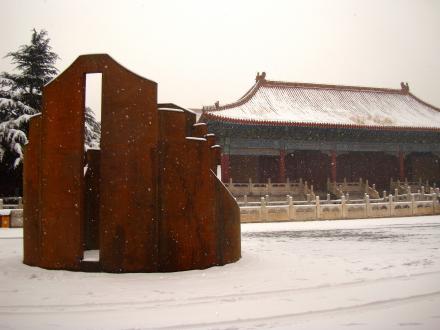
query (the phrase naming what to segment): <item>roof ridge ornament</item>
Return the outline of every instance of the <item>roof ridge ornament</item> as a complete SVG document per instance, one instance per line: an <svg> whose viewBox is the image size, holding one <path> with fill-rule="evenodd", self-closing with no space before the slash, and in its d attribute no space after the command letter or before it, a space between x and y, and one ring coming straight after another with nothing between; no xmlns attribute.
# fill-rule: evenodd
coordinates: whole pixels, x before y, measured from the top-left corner
<svg viewBox="0 0 440 330"><path fill-rule="evenodd" d="M261 73L257 72L257 75L255 79L256 82L263 81L265 81L266 73L267 72L262 72L260 76L260 74Z"/></svg>
<svg viewBox="0 0 440 330"><path fill-rule="evenodd" d="M407 94L408 92L409 94L409 86L408 82L404 83L405 82L401 82L401 88L402 92Z"/></svg>

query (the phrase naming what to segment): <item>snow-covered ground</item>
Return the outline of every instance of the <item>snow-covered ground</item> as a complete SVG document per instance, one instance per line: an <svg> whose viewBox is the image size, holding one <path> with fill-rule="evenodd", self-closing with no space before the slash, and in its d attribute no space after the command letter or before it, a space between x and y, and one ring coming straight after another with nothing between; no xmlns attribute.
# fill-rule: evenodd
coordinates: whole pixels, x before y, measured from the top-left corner
<svg viewBox="0 0 440 330"><path fill-rule="evenodd" d="M235 264L203 270L176 273L142 274L116 274L51 271L22 265L22 231L18 229L0 229L0 329L44 329L57 328L80 329L148 329L153 328L200 329L440 329L440 216L385 219L248 224L242 225L242 259Z"/></svg>

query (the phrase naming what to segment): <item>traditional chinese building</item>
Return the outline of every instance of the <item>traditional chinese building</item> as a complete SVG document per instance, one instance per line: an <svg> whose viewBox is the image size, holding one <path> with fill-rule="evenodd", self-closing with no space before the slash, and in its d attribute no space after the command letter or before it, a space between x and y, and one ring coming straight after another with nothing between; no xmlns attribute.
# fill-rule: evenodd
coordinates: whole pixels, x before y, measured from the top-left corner
<svg viewBox="0 0 440 330"><path fill-rule="evenodd" d="M268 81L263 73L257 75L255 83L245 95L235 102L224 105L217 103L211 107L204 107L200 121L208 123L210 131L215 133L223 147L222 164L222 177L225 182L231 178L236 182L247 182L250 177L255 182L264 182L271 177L272 182L303 179L313 184L316 190L325 190L327 179L334 181L367 179L381 189L389 189L390 178L415 180L420 178L440 184L440 109L428 104L410 93L408 84L401 83L401 89L395 89Z"/></svg>

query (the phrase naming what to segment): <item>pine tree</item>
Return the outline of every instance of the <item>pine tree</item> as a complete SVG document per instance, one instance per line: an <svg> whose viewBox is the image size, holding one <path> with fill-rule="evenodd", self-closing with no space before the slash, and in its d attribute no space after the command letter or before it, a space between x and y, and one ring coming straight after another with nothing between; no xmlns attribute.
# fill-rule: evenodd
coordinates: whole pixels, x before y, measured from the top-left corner
<svg viewBox="0 0 440 330"><path fill-rule="evenodd" d="M50 49L48 36L45 30L38 32L33 28L30 45L21 45L17 51L8 53L5 57L11 58L17 72L13 74L4 72L0 75L0 195L21 194L23 150L25 145L28 141L27 137L29 121L31 117L41 111L43 87L59 72L54 63L60 57ZM100 129L100 123L96 121L90 108L85 108L85 149L99 147Z"/></svg>
<svg viewBox="0 0 440 330"><path fill-rule="evenodd" d="M94 114L91 108L87 107L85 109L85 131L84 144L86 149L90 148L94 149L98 149L100 147L101 125L95 118Z"/></svg>
<svg viewBox="0 0 440 330"><path fill-rule="evenodd" d="M23 148L27 141L28 122L31 115L38 113L41 109L43 86L48 82L56 75L58 71L54 65L59 56L52 51L48 41L50 41L45 30L38 32L33 28L30 44L20 46L18 50L14 52L10 52L5 56L12 59L12 63L16 65L15 69L18 73L9 73L3 72L0 76L0 162L3 174L7 176L14 172L21 172L21 165L23 158Z"/></svg>
<svg viewBox="0 0 440 330"><path fill-rule="evenodd" d="M15 74L3 73L2 77L10 82L11 91L16 94L16 99L36 110L40 112L42 101L41 99L43 86L51 80L58 72L55 66L55 62L59 58L57 54L51 51L50 41L45 30L37 31L33 29L30 45L21 45L19 50L14 52L10 52L5 56L12 58L12 63L16 65L16 69L21 73Z"/></svg>

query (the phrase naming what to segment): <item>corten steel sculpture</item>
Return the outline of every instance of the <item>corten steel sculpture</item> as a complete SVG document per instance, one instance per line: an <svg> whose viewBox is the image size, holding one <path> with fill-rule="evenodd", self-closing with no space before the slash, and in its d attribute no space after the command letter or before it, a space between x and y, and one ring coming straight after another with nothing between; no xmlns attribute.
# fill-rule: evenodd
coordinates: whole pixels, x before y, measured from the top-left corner
<svg viewBox="0 0 440 330"><path fill-rule="evenodd" d="M208 134L206 124L196 124L195 113L175 106L164 108L157 105L157 84L134 74L122 67L109 56L103 55L82 55L64 72L44 88L42 114L32 118L30 125L30 141L26 148L24 167L24 263L51 269L117 272L143 272L176 271L205 268L237 261L241 256L239 210L235 201L213 172L220 163L220 150L213 134ZM102 73L102 121L100 150L89 150L84 154L85 77L87 73ZM99 249L99 261L91 262L83 260L84 250Z"/></svg>

